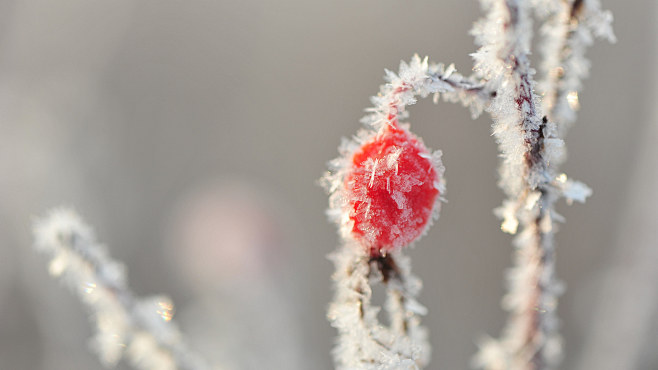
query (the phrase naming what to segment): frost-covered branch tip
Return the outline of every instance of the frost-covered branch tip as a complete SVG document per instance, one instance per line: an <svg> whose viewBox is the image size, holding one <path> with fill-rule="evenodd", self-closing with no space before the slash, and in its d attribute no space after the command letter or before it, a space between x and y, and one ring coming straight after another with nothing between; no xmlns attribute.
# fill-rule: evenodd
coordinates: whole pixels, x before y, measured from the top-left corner
<svg viewBox="0 0 658 370"><path fill-rule="evenodd" d="M172 319L174 307L169 298L162 296L149 297L144 299L136 297L127 285L124 265L112 259L103 246L97 243L93 232L73 210L61 208L53 210L44 218L36 222L34 227L35 247L50 257L49 272L64 281L90 311L90 318L96 327L96 333L90 344L104 366L113 366L124 356L134 368L145 370L187 369L194 370L210 369L205 362L192 353L183 341L182 336Z"/></svg>
<svg viewBox="0 0 658 370"><path fill-rule="evenodd" d="M414 55L409 63L401 61L398 74L386 69L385 79L387 83L381 86L379 94L371 98L374 106L366 110L369 114L364 117L361 122L375 129L379 129L382 124L396 118L403 119L407 117L404 109L406 105L414 104L418 96L424 98L430 94L434 94L434 101L438 102L441 95L447 101L460 103L469 108L474 117L478 116L487 104L493 94L482 81L472 77L465 77L457 72L453 64L446 67L444 64L429 64L427 56L422 60L418 55Z"/></svg>

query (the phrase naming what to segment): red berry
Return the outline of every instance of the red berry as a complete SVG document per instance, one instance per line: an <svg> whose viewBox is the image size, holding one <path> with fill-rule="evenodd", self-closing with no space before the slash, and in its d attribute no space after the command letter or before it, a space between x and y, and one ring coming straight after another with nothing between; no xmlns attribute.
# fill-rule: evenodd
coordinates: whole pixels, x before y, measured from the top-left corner
<svg viewBox="0 0 658 370"><path fill-rule="evenodd" d="M423 233L431 217L439 191L439 175L431 159L431 155L420 139L406 129L394 123L386 127L370 140L364 143L353 155L350 169L344 179L349 201L349 217L353 224L351 232L353 238L367 248L371 256L379 256L400 247L410 244Z"/></svg>

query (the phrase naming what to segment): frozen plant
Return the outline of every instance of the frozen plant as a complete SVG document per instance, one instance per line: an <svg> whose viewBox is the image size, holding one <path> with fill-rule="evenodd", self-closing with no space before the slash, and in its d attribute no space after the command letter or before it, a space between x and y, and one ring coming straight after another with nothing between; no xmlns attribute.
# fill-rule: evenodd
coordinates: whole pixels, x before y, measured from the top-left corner
<svg viewBox="0 0 658 370"><path fill-rule="evenodd" d="M90 318L96 326L96 333L90 344L91 349L96 352L102 364L106 366L113 366L124 356L133 367L142 370L157 370L178 369L201 370L211 368L188 348L176 325L172 320L174 311L173 305L169 297L159 296L143 298L136 297L127 285L124 265L112 259L103 246L97 243L93 232L73 210L62 208L51 211L48 216L36 222L34 227L35 247L51 258L49 269L50 274L63 280L88 308L91 314Z"/></svg>
<svg viewBox="0 0 658 370"><path fill-rule="evenodd" d="M500 339L485 339L472 364L490 370L555 370L563 353L555 312L561 288L554 275L556 222L563 220L553 209L559 198L583 202L592 192L588 187L558 171L565 158L565 130L575 121L581 82L590 67L583 55L595 36L614 40L610 25L613 16L602 10L597 0L480 0L486 15L472 30L480 49L474 54L474 76L466 77L456 72L453 65L433 64L414 55L410 63L401 63L398 73L386 71L386 80L363 121L365 126L353 139L344 141L322 182L330 195L328 216L338 225L342 245L333 253L335 294L327 315L339 333L333 357L338 369L416 369L428 366L430 359L429 335L419 320L428 311L416 300L423 283L411 273L411 264L403 249L417 241L438 217L441 199L445 194L444 170L440 151L431 152L404 121L408 116L406 107L425 97L460 103L469 109L474 117L485 111L493 118L493 132L501 152L500 185L507 198L495 213L502 218L502 230L515 235L515 264L508 275L509 291L502 303L511 315ZM59 209L35 225L36 246L51 257L50 273L63 279L89 309L97 330L92 345L104 365L114 365L124 357L138 369L203 369L209 367L188 349L172 319L173 305L164 297L140 299L127 287L123 265L111 259L104 248L96 242L92 232L73 211ZM539 20L542 41L539 82L529 60L534 18ZM386 298L382 309L373 297L377 284L384 287Z"/></svg>
<svg viewBox="0 0 658 370"><path fill-rule="evenodd" d="M362 121L366 126L351 140L344 140L339 150L342 156L329 163L330 169L322 180L330 196L328 215L339 227L343 244L332 256L336 266L334 300L329 309L329 320L338 330L338 343L334 351L334 361L339 368L356 369L421 368L428 364L430 351L425 330L418 326L419 318L426 311L414 300L421 285L420 280L410 274L409 260L400 249L416 240L438 215L439 203L429 206L432 194L443 194L443 168L438 151L432 155L402 140L389 139L392 131L404 131L409 140L418 141L399 120L407 117L406 106L416 102L416 98L434 94L436 103L442 94L445 101L459 102L470 108L474 118L485 109L493 119L492 129L500 150L500 186L508 197L496 213L502 220L501 230L515 235L515 265L508 274L509 293L503 298L503 306L511 313L500 340L484 339L472 365L490 370L543 370L556 368L563 356L556 315L557 299L563 288L554 276L555 248L553 240L557 222L563 219L553 208L558 198L583 202L592 192L587 186L569 178L558 170L565 157L564 136L569 125L574 122L582 79L587 75L589 64L583 54L595 36L615 41L611 28L612 14L601 10L598 0L480 0L486 16L476 23L472 32L480 49L474 54L474 76L466 78L456 73L453 66L432 65L416 56L409 65L402 63L398 74L386 71L386 83L372 100L374 105ZM532 38L533 12L541 22L542 44L541 83L536 85L529 58ZM377 317L380 308L371 304L372 286L379 283L386 284L388 325L382 324ZM415 174L424 158L427 173L437 176ZM432 218L426 214L431 207Z"/></svg>
<svg viewBox="0 0 658 370"><path fill-rule="evenodd" d="M468 104L477 115L489 94L482 84L476 83L455 72L453 66L431 65L415 55L409 65L402 61L398 75L387 70L387 84L383 85L379 94L372 98L374 106L363 121L366 126L351 140L344 140L340 148L341 156L330 163L330 168L321 181L330 195L329 217L339 226L343 244L331 257L336 267L334 277L336 293L328 314L332 325L338 329L339 339L333 355L338 369L413 369L423 367L429 363L430 349L425 328L420 326L420 315L426 314L426 309L415 300L422 282L410 272L409 258L403 255L401 249L418 239L438 216L441 194L445 191L440 151L431 153L401 120L407 117L405 106L416 102L416 97L442 93L448 98ZM381 283L386 285L386 309L388 324L381 323L377 316L382 308L372 303L372 285Z"/></svg>

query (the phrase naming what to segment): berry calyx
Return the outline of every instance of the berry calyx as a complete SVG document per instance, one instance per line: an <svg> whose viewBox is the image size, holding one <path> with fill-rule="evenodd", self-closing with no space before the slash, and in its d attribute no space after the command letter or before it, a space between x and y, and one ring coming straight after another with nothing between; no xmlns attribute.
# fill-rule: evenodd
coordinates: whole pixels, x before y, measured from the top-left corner
<svg viewBox="0 0 658 370"><path fill-rule="evenodd" d="M393 121L355 151L352 157L349 170L345 178L345 186L348 196L349 219L352 223L351 236L367 249L372 257L380 256L403 246L409 245L423 234L432 216L439 192L439 173L432 160L432 156L421 140L405 128L398 125L397 121Z"/></svg>

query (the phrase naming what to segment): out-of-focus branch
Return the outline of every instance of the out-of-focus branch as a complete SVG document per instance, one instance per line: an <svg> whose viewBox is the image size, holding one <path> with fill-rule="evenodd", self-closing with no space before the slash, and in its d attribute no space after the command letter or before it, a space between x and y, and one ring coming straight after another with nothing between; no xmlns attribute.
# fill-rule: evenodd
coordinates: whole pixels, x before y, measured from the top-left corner
<svg viewBox="0 0 658 370"><path fill-rule="evenodd" d="M565 135L567 129L575 122L579 104L578 96L582 89L582 80L589 75L590 62L585 56L585 52L593 43L595 37L607 39L611 43L616 41L611 25L613 18L611 12L602 10L599 0L538 0L535 6L535 11L543 22L540 31L543 37L541 47L542 62L539 67L543 75L537 86L542 98L542 107L549 120L557 123L561 136Z"/></svg>
<svg viewBox="0 0 658 370"><path fill-rule="evenodd" d="M131 365L138 369L149 370L184 369L201 370L210 368L204 361L191 352L184 342L181 334L172 319L174 310L173 305L167 297L159 296L143 299L136 297L126 284L124 265L110 258L105 248L97 243L93 232L80 218L76 213L69 209L55 209L44 218L36 222L34 229L35 243L36 248L51 257L49 272L64 281L67 285L81 300L90 311L92 320L96 326L96 333L91 343L91 347L98 355L101 362L106 366L115 365L124 355Z"/></svg>

